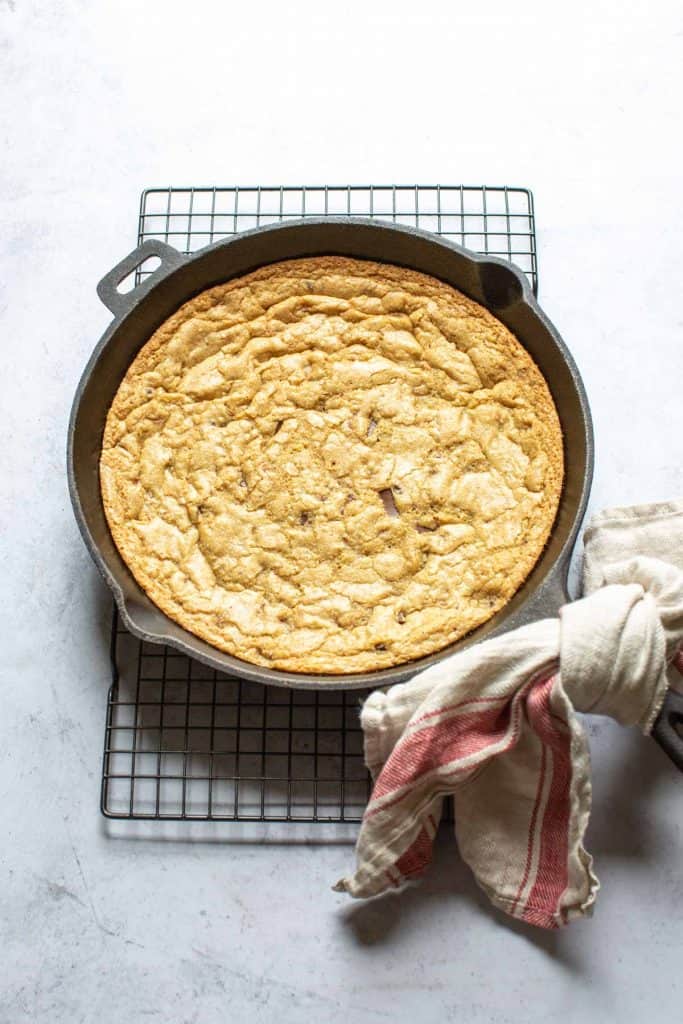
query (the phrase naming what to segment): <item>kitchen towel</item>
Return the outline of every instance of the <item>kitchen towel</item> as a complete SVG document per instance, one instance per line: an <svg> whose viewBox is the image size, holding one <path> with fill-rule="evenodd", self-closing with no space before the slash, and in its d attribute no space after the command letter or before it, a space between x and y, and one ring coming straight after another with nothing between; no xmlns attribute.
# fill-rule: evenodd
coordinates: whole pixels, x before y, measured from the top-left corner
<svg viewBox="0 0 683 1024"><path fill-rule="evenodd" d="M375 784L359 833L356 871L334 887L355 897L370 897L419 877L428 867L445 796L454 796L455 826L460 853L495 906L531 924L551 929L590 913L600 887L583 841L591 806L590 760L587 739L575 711L606 715L648 733L656 720L673 673L683 671L683 505L682 501L604 511L592 519L584 534L583 598L560 608L559 618L542 620L474 646L428 669L408 682L370 695L361 712L366 761Z"/></svg>

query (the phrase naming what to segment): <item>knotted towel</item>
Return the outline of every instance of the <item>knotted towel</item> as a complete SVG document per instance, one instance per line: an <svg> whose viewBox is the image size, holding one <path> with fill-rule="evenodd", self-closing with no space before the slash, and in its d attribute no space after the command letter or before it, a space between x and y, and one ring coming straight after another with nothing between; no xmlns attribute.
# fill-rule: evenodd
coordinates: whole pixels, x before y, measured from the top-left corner
<svg viewBox="0 0 683 1024"><path fill-rule="evenodd" d="M608 510L594 517L584 535L584 598L561 608L559 618L543 620L475 646L437 664L406 683L370 695L361 712L366 762L375 782L358 838L356 872L334 887L357 897L373 896L421 875L429 863L444 796L453 795L459 851L494 904L515 917L551 929L590 912L599 888L583 839L592 803L588 741L574 710L606 715L649 733L662 706L672 662L683 672L683 501L674 503Z"/></svg>

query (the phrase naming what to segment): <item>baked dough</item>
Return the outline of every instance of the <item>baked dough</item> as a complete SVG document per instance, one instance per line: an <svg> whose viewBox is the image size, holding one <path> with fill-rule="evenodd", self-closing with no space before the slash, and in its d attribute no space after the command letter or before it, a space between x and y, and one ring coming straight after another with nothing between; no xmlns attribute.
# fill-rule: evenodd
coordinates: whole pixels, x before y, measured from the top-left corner
<svg viewBox="0 0 683 1024"><path fill-rule="evenodd" d="M165 613L211 645L252 663L293 671L334 674L380 669L427 655L461 638L501 609L528 576L544 547L555 519L563 478L563 445L559 420L545 380L525 349L489 311L441 281L397 266L332 256L278 262L197 295L161 326L133 360L107 415L100 466L103 503L116 546L140 585Z"/></svg>

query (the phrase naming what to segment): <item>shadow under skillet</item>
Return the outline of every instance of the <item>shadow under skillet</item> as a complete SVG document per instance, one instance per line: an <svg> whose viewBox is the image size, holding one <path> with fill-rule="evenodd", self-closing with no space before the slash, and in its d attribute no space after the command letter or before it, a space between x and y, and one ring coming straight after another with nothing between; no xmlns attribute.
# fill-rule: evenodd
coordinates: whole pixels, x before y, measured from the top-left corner
<svg viewBox="0 0 683 1024"><path fill-rule="evenodd" d="M304 841L312 841L321 825L343 824L344 840L360 820L369 794L369 780L363 757L363 741L359 717L361 694L357 691L293 691L227 677L171 649L140 642L119 625L115 626L115 660L120 676L110 693L104 769L103 810L109 819L146 821L223 822L222 841L240 840L240 831L231 826L239 822L252 825L313 824ZM262 830L256 841L272 834Z"/></svg>
<svg viewBox="0 0 683 1024"><path fill-rule="evenodd" d="M661 802L655 799L658 794L680 778L678 770L655 743L635 729L626 729L605 718L592 717L584 719L591 746L593 799L591 816L586 835L586 848L596 858L598 873L607 874L609 862L631 860L655 863L662 849L667 845L671 821L661 814Z"/></svg>

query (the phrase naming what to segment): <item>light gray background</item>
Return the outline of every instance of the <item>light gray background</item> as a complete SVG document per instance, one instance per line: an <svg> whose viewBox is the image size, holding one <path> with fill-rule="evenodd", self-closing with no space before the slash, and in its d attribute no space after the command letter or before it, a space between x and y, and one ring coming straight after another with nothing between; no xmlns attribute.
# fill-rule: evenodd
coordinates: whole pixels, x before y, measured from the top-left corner
<svg viewBox="0 0 683 1024"><path fill-rule="evenodd" d="M682 160L683 10L674 2L468 3L399 2L256 4L169 0L103 2L0 0L0 306L2 350L1 598L0 804L4 836L0 854L0 1021L4 1022L240 1021L613 1022L680 1020L683 869L681 780L654 745L605 722L591 724L596 800L588 839L604 888L593 920L547 936L510 922L491 910L461 865L450 836L440 842L434 868L421 888L363 906L329 890L352 861L352 846L316 843L316 828L296 832L299 842L231 843L238 830L223 825L204 843L183 827L154 839L109 837L98 813L100 758L108 674L106 639L110 603L77 535L65 486L64 445L69 404L83 364L110 318L95 296L95 283L134 243L138 195L146 185L432 181L530 185L537 202L541 301L566 338L584 375L595 418L598 455L593 507L681 495L683 197Z"/></svg>

